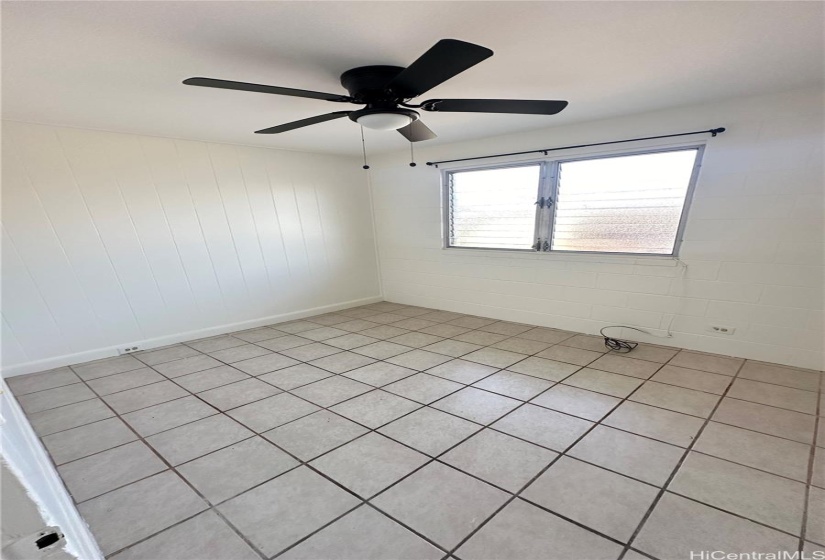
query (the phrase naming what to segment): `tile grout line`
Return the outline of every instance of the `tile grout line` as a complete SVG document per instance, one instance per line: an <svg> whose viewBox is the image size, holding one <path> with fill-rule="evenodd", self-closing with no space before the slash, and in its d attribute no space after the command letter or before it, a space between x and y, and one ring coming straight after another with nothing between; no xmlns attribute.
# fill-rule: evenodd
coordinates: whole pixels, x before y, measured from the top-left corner
<svg viewBox="0 0 825 560"><path fill-rule="evenodd" d="M818 394L816 411L817 415L814 426L813 439L809 455L808 466L807 481L804 491L803 510L802 525L799 537L798 551L802 554L807 534L807 525L810 507L810 497L813 478L816 454L818 433L820 422L819 415L823 413L822 406L822 402L823 380L820 376L819 390Z"/></svg>

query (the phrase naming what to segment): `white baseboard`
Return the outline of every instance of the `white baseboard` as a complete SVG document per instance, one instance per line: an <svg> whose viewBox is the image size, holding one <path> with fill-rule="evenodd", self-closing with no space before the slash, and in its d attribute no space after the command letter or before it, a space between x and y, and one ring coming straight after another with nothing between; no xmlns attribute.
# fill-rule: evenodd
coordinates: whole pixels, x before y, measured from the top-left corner
<svg viewBox="0 0 825 560"><path fill-rule="evenodd" d="M138 346L142 349L150 349L186 341L229 333L307 317L311 316L383 301L382 296L374 296L324 306L264 317L256 319L190 331L139 341L125 341L114 346L101 348L3 367L1 371L3 378L48 370L68 365L77 364L118 355L117 348L127 346Z"/></svg>

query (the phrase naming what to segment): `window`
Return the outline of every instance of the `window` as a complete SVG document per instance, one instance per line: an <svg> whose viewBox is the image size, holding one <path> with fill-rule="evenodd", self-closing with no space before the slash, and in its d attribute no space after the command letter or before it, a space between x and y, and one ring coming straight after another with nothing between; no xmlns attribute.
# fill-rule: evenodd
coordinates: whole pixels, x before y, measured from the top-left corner
<svg viewBox="0 0 825 560"><path fill-rule="evenodd" d="M702 148L689 148L581 159L560 160L485 169L448 171L446 175L447 247L509 249L551 252L585 252L672 255L676 252L681 225L684 221L692 185L699 166Z"/></svg>

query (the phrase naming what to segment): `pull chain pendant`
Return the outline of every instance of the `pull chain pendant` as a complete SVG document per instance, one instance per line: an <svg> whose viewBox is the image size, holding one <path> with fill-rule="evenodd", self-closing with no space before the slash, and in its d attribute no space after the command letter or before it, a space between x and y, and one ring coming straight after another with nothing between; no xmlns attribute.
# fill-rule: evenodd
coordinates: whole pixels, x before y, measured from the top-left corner
<svg viewBox="0 0 825 560"><path fill-rule="evenodd" d="M365 144L364 130L362 125L361 127L361 131L362 149L364 165L361 167L366 170L370 169L370 167L367 163L367 160Z"/></svg>
<svg viewBox="0 0 825 560"><path fill-rule="evenodd" d="M414 160L413 142L414 141L410 140L410 160L411 160L409 164L410 167L414 167L417 165ZM414 121L412 117L410 117L410 130L412 126L412 125Z"/></svg>

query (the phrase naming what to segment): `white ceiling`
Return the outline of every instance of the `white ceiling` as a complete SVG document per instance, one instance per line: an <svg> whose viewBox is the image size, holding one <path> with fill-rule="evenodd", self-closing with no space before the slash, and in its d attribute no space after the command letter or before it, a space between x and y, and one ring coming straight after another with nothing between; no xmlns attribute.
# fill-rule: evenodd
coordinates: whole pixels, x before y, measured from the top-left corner
<svg viewBox="0 0 825 560"><path fill-rule="evenodd" d="M712 99L784 90L821 83L823 76L823 2L284 2L280 1L144 2L40 2L2 1L2 114L7 119L164 136L334 153L357 153L360 149L359 127L346 118L279 135L260 136L254 130L344 108L324 101L184 86L184 77L204 76L345 94L337 76L351 67L372 64L408 65L440 38L457 38L490 47L496 55L426 94L422 98L476 97L568 99L571 105L558 116L424 113L424 119L444 143L707 101ZM395 132L368 131L370 151L404 148L406 142Z"/></svg>

